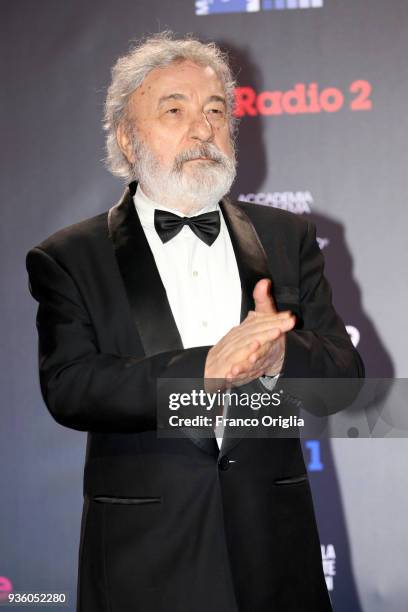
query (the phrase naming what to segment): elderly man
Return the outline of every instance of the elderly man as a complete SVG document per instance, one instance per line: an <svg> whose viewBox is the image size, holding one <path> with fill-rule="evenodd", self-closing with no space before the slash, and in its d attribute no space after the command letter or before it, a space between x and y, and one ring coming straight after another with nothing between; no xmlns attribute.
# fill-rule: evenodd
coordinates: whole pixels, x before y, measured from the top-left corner
<svg viewBox="0 0 408 612"><path fill-rule="evenodd" d="M362 377L363 365L331 303L331 293L323 274L323 263L312 224L289 213L243 203L231 203L226 197L235 176L233 97L234 82L224 56L215 45L164 34L149 39L116 62L106 102L105 121L109 169L131 182L119 203L106 212L59 231L27 253L31 293L39 303L37 322L39 337L41 391L52 416L62 425L89 432L84 479L84 502L79 559L78 608L81 612L209 612L324 612L331 609L323 574L311 495L298 438L281 439L197 437L192 429L176 439L157 436L157 382L162 379L199 379L209 388L272 389L275 377Z"/></svg>

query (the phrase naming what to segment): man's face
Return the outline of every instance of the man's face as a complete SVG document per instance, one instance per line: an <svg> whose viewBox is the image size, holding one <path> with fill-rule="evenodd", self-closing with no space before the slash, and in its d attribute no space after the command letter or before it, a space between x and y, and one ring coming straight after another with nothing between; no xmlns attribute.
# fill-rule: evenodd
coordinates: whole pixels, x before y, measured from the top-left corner
<svg viewBox="0 0 408 612"><path fill-rule="evenodd" d="M188 60L151 71L140 86L131 94L128 106L128 121L133 131L133 138L123 131L118 130L118 139L122 150L132 164L143 189L153 199L186 212L199 208L223 196L229 189L235 175L235 160L224 91L221 83L214 70L210 66L202 67Z"/></svg>

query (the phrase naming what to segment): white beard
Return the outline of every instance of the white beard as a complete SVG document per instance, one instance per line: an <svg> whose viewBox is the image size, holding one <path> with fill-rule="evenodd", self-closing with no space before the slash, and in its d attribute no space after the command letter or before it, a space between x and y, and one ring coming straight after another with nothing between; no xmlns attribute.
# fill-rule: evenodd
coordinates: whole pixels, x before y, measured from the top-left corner
<svg viewBox="0 0 408 612"><path fill-rule="evenodd" d="M230 158L219 150L214 144L204 143L188 150L176 156L172 169L169 171L152 152L147 145L141 142L135 137L134 149L136 160L133 166L133 172L147 196L154 201L168 207L190 214L219 201L224 195L228 193L236 175L236 165L235 154ZM201 157L205 157L213 161L190 161ZM191 165L186 171L185 164Z"/></svg>

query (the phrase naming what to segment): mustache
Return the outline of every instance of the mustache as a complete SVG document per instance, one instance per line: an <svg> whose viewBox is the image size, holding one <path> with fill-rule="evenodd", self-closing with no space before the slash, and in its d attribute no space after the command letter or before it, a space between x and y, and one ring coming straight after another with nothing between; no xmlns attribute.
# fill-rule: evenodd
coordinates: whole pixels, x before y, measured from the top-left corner
<svg viewBox="0 0 408 612"><path fill-rule="evenodd" d="M177 155L174 161L173 171L177 173L181 172L184 162L190 161L202 158L206 158L208 160L225 166L229 159L226 155L219 150L215 145L208 143L203 143L203 144L182 152Z"/></svg>

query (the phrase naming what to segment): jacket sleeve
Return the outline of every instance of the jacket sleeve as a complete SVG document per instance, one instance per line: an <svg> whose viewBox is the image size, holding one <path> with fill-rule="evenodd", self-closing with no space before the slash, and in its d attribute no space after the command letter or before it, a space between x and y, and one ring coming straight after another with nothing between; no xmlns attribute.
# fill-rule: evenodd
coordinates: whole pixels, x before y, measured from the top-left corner
<svg viewBox="0 0 408 612"><path fill-rule="evenodd" d="M134 432L156 428L156 408L157 378L203 379L205 362L210 346L161 353L147 358L101 353L98 349L97 341L91 318L73 278L60 266L56 260L41 248L35 247L28 252L26 260L30 292L39 304L36 319L39 342L39 369L41 393L50 412L58 423L71 428L84 431Z"/></svg>
<svg viewBox="0 0 408 612"><path fill-rule="evenodd" d="M339 377L350 378L364 377L364 366L359 354L351 342L343 322L334 309L332 302L332 294L329 284L324 275L324 258L316 240L316 229L313 223L308 223L307 230L301 245L299 262L300 268L300 305L301 319L298 327L287 333L285 358L281 374L286 377L313 378L335 378Z"/></svg>
<svg viewBox="0 0 408 612"><path fill-rule="evenodd" d="M295 329L286 334L286 350L280 380L290 397L300 397L303 409L317 416L326 416L349 406L356 398L363 384L365 373L363 361L351 341L342 320L337 314L332 303L332 294L329 284L324 275L324 258L316 240L316 229L313 223L309 223L301 246L299 262L300 268L300 319Z"/></svg>

